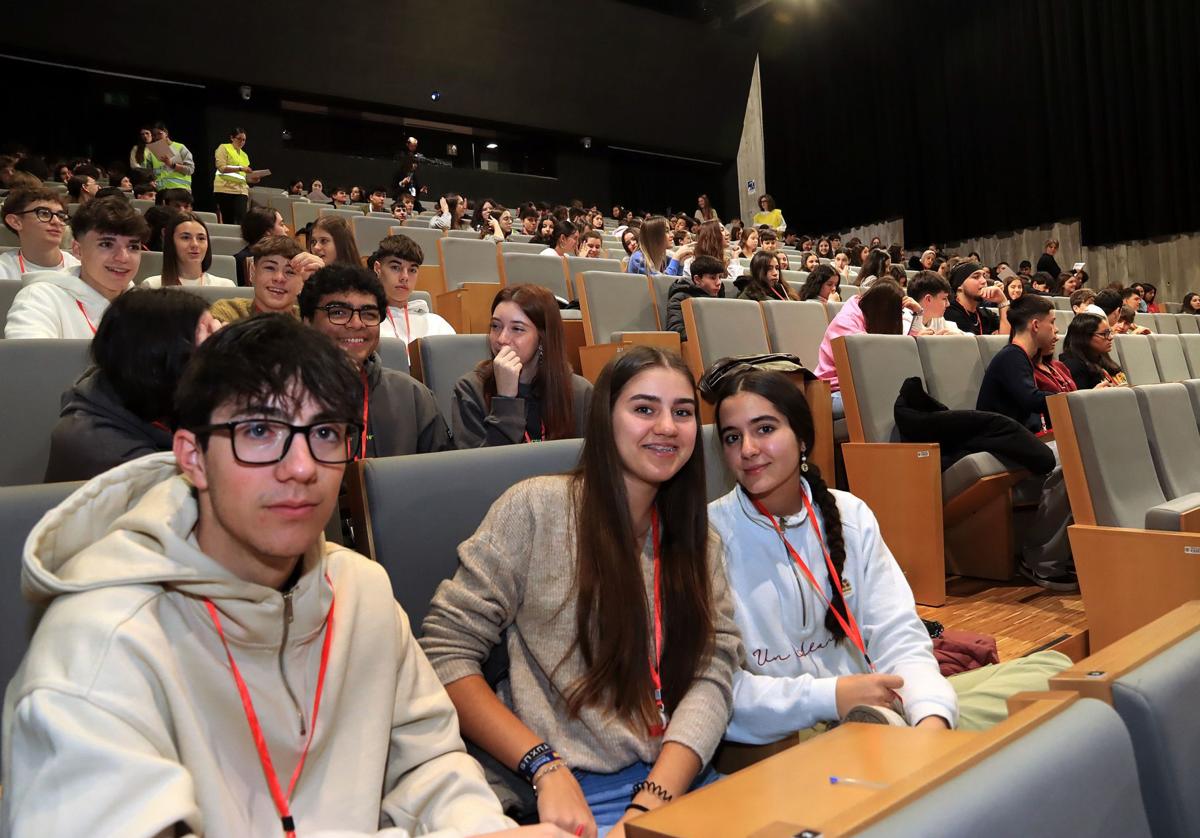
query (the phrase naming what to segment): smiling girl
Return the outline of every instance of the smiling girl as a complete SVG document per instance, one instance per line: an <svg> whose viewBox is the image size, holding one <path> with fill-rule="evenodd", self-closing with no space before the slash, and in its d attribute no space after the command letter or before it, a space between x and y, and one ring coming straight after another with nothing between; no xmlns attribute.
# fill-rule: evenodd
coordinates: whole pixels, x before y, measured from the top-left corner
<svg viewBox="0 0 1200 838"><path fill-rule="evenodd" d="M140 284L146 288L193 286L234 287L234 280L208 274L212 259L207 226L201 217L191 212L183 212L174 216L164 229L163 237L164 243L161 275L149 277Z"/></svg>

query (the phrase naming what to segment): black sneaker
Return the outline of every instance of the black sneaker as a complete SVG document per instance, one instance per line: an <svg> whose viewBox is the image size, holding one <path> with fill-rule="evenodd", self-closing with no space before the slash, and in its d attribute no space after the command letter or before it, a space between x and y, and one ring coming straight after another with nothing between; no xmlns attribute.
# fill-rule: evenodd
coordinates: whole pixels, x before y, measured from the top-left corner
<svg viewBox="0 0 1200 838"><path fill-rule="evenodd" d="M1023 576L1042 588L1053 592L1064 593L1079 593L1079 587L1077 575L1073 572L1069 572L1055 576L1044 576L1025 567L1022 563L1018 563L1018 572Z"/></svg>

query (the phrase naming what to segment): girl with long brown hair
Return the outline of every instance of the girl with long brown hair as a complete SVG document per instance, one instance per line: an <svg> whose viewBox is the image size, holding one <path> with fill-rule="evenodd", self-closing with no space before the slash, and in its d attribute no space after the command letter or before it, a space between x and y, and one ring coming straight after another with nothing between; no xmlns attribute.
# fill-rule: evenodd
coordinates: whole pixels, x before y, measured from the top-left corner
<svg viewBox="0 0 1200 838"><path fill-rule="evenodd" d="M345 218L336 216L322 216L314 222L309 238L309 251L320 258L326 265L339 264L355 267L362 267L362 261L350 225Z"/></svg>
<svg viewBox="0 0 1200 838"><path fill-rule="evenodd" d="M533 285L520 285L503 288L494 298L488 338L492 357L461 378L454 388L452 426L458 448L472 448L581 437L592 387L588 381L573 373L565 349L561 316L556 298L547 289Z"/></svg>
<svg viewBox="0 0 1200 838"><path fill-rule="evenodd" d="M668 220L661 216L655 216L646 220L639 230L640 249L632 253L625 272L637 274L666 274L681 277L683 262L692 255L695 245L685 244L673 253L669 250L673 243L671 239Z"/></svg>
<svg viewBox="0 0 1200 838"><path fill-rule="evenodd" d="M207 226L201 217L192 212L179 212L171 217L163 230L162 275L147 277L140 285L146 288L193 286L234 286L234 280L208 274L212 259Z"/></svg>
<svg viewBox="0 0 1200 838"><path fill-rule="evenodd" d="M579 465L572 474L538 477L517 484L495 503L475 535L459 547L459 572L438 588L423 627L422 647L458 710L463 735L534 787L539 819L586 836L624 833L620 821L659 806L716 776L704 768L724 732L731 701L730 685L739 650L717 541L710 536L706 515L703 453L693 381L679 355L653 347L635 347L612 360L598 379ZM502 703L482 676L482 662L501 641L509 652L509 687Z"/></svg>

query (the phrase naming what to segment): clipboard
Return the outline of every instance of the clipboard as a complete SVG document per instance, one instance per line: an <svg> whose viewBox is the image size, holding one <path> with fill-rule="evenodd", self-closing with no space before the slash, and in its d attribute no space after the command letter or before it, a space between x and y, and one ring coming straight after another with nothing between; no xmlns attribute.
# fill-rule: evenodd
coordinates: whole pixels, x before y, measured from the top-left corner
<svg viewBox="0 0 1200 838"><path fill-rule="evenodd" d="M161 160L162 156L166 156L172 160L177 158L170 146L170 143L165 139L147 144L146 149L155 156L155 158Z"/></svg>

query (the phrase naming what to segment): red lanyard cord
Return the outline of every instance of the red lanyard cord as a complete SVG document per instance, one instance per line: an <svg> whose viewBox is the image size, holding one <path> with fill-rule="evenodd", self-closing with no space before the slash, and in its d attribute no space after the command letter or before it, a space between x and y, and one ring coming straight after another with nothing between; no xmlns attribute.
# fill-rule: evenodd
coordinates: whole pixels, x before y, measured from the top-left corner
<svg viewBox="0 0 1200 838"><path fill-rule="evenodd" d="M412 340L412 337L409 312L406 304L403 310L406 328L405 340ZM389 307L387 312L389 321L392 325L393 331L399 334L395 324L394 318L391 312L391 307Z"/></svg>
<svg viewBox="0 0 1200 838"><path fill-rule="evenodd" d="M360 451L355 459L365 459L367 456L367 445L369 437L368 433L369 423L369 388L367 375L365 369L361 371L363 390L363 410L362 427L360 443Z"/></svg>
<svg viewBox="0 0 1200 838"><path fill-rule="evenodd" d="M84 317L91 332L94 336L96 333L96 328L91 321L83 304L82 301L76 300L77 306Z"/></svg>
<svg viewBox="0 0 1200 838"><path fill-rule="evenodd" d="M540 433L540 437L537 442L545 441L546 433L544 422L540 422L541 429ZM534 441L531 437L527 429L525 429L524 436L523 443L530 443Z"/></svg>
<svg viewBox="0 0 1200 838"><path fill-rule="evenodd" d="M651 736L660 737L666 732L667 716L663 696L661 673L661 664L663 645L661 590L661 547L659 517L656 508L652 508L651 513L653 560L653 603L654 625L654 652L649 661L651 679L654 689L654 697L660 720L659 724L651 726L650 731Z"/></svg>
<svg viewBox="0 0 1200 838"><path fill-rule="evenodd" d="M843 596L843 602L846 612L845 617L833 606L802 557L789 542L778 521L759 500L753 500L754 507L768 519L783 542L790 556L799 567L818 595L834 615L846 635L860 652L872 672L876 670L866 650L866 646L857 623ZM808 517L824 556L830 579L831 585L841 585L841 580L827 550L812 506L805 491L800 492Z"/></svg>
<svg viewBox="0 0 1200 838"><path fill-rule="evenodd" d="M292 775L285 795L282 790L247 686L233 657L216 608L208 598L204 601L226 653L232 675L234 679L267 783L286 838L295 838L295 823L290 808L290 799L300 776L315 733L334 629L334 599L331 594L331 602L327 617L309 734L297 765ZM332 591L332 583L327 574L325 578Z"/></svg>

